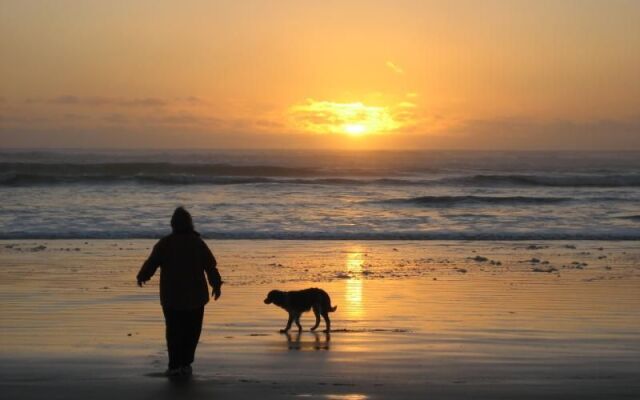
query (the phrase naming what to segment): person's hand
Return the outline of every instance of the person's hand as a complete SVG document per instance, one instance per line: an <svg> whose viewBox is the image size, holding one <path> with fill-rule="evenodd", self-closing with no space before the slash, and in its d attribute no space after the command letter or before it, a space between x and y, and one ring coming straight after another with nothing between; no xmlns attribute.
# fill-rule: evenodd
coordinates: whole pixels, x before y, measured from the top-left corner
<svg viewBox="0 0 640 400"><path fill-rule="evenodd" d="M139 287L143 287L144 283L145 282L140 279L137 279L137 284Z"/></svg>
<svg viewBox="0 0 640 400"><path fill-rule="evenodd" d="M219 287L217 287L213 289L212 294L214 301L218 300L218 299L221 295L221 288Z"/></svg>

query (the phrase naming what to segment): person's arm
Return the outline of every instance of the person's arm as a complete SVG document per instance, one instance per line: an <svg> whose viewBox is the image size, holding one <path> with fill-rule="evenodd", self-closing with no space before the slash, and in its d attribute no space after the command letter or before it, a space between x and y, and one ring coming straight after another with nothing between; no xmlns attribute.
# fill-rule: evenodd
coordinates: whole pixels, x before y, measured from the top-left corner
<svg viewBox="0 0 640 400"><path fill-rule="evenodd" d="M160 248L160 242L154 246L151 254L142 266L140 270L137 275L137 282L138 286L142 287L144 283L148 281L154 274L161 263Z"/></svg>
<svg viewBox="0 0 640 400"><path fill-rule="evenodd" d="M219 298L221 294L221 286L223 282L221 278L220 274L217 268L217 262L214 256L209 248L203 240L202 242L203 246L205 255L205 259L204 268L209 283L213 289L212 294L215 301Z"/></svg>

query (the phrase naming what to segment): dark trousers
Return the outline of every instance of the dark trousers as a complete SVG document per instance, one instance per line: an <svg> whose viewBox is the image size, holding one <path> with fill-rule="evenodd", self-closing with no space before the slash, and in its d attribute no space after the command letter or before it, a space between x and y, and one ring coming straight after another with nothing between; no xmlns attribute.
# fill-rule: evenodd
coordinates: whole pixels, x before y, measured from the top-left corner
<svg viewBox="0 0 640 400"><path fill-rule="evenodd" d="M194 360L194 356L201 332L204 312L204 306L195 309L181 310L163 307L166 327L166 338L169 357L169 368L176 368L190 365Z"/></svg>

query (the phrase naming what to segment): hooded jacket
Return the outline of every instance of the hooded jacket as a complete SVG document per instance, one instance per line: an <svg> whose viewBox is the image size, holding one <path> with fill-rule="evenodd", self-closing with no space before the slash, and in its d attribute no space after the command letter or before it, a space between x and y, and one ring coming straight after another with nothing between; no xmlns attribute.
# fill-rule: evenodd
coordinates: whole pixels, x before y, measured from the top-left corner
<svg viewBox="0 0 640 400"><path fill-rule="evenodd" d="M163 307L175 309L193 309L206 305L209 300L209 290L207 282L215 289L219 289L222 283L221 277L216 267L217 263L215 257L196 231L180 233L173 233L161 239L154 247L151 254L141 268L137 276L138 282L146 282L153 276L158 267L161 267L160 286L160 299Z"/></svg>

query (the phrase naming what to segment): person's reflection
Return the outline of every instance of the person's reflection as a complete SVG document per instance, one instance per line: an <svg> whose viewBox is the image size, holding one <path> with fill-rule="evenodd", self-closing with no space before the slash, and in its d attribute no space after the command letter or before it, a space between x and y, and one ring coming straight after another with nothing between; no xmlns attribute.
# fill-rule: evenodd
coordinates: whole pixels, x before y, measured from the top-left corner
<svg viewBox="0 0 640 400"><path fill-rule="evenodd" d="M324 332L320 333L315 331L309 333L314 334L314 341L312 346L307 346L317 350L330 350L330 342L331 336L329 332ZM303 347L305 347L301 341L302 331L296 331L293 335L289 332L286 333L288 349L291 350L303 350ZM323 337L321 341L321 336Z"/></svg>

